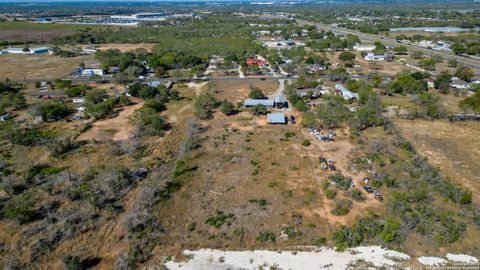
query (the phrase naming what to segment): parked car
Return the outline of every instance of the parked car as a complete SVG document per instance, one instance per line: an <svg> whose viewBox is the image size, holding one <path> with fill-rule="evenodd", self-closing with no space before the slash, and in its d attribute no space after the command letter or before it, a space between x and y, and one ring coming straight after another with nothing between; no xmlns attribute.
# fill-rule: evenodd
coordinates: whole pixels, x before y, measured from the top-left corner
<svg viewBox="0 0 480 270"><path fill-rule="evenodd" d="M365 191L367 191L369 193L373 193L373 190L371 186L364 186Z"/></svg>

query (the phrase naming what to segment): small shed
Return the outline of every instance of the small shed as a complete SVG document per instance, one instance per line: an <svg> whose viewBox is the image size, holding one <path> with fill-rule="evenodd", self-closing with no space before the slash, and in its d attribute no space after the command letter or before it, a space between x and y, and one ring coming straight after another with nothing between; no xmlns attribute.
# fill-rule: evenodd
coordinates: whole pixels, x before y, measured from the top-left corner
<svg viewBox="0 0 480 270"><path fill-rule="evenodd" d="M284 114L282 113L270 113L266 115L268 116L267 117L268 123L273 124L286 124L286 118Z"/></svg>

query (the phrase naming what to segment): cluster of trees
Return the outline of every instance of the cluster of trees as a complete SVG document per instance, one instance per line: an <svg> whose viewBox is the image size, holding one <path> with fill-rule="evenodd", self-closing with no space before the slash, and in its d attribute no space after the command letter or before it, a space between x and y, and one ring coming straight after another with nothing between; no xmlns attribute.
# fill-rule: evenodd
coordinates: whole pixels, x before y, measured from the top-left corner
<svg viewBox="0 0 480 270"><path fill-rule="evenodd" d="M350 34L346 34L345 38L341 38L336 36L330 31L326 32L321 32L318 36L320 38L307 42L307 46L317 51L324 51L328 49L335 50L352 49L355 44L360 43L360 40L358 36Z"/></svg>
<svg viewBox="0 0 480 270"><path fill-rule="evenodd" d="M26 100L24 96L20 91L18 88L13 87L13 85L8 81L3 82L5 83L0 82L0 115L1 115L5 114L6 110L7 109L11 108L12 109L21 109L26 107L27 105Z"/></svg>
<svg viewBox="0 0 480 270"><path fill-rule="evenodd" d="M85 113L90 116L96 119L100 119L105 117L109 115L113 110L115 106L119 102L118 98L110 97L105 90L101 89L95 89L88 92L85 97Z"/></svg>
<svg viewBox="0 0 480 270"><path fill-rule="evenodd" d="M464 99L459 102L460 107L466 111L472 111L476 113L480 113L480 91L478 90L477 90L474 95L471 96Z"/></svg>
<svg viewBox="0 0 480 270"><path fill-rule="evenodd" d="M421 72L415 72L411 73L407 71L398 74L395 80L390 83L384 90L386 94L390 94L394 93L399 94L409 94L427 92L428 88L427 82L423 79L430 77L430 74Z"/></svg>
<svg viewBox="0 0 480 270"><path fill-rule="evenodd" d="M445 109L443 108L440 97L438 95L430 93L423 93L412 96L412 102L417 105L416 108L410 110L409 115L410 118L419 118L436 119L445 117L446 115Z"/></svg>
<svg viewBox="0 0 480 270"><path fill-rule="evenodd" d="M33 116L37 116L41 117L42 121L56 121L62 119L66 117L70 114L70 111L68 107L64 102L60 101L50 101L46 102L43 102L35 106L30 112Z"/></svg>
<svg viewBox="0 0 480 270"><path fill-rule="evenodd" d="M199 96L198 96L194 103L195 113L195 115L201 119L208 119L212 117L212 112L213 114L214 110L219 104L215 97L210 93L205 93Z"/></svg>

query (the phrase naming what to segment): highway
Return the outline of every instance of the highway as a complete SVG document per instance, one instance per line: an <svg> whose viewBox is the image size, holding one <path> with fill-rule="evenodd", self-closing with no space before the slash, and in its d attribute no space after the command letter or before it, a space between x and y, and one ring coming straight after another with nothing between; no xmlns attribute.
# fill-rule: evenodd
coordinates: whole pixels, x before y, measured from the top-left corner
<svg viewBox="0 0 480 270"><path fill-rule="evenodd" d="M297 20L297 24L304 25L306 24L311 25L316 25L318 30L325 30L341 34L351 34L356 35L362 40L373 42L380 41L385 45L395 47L395 46L404 45L410 51L418 51L423 53L426 55L436 55L446 60L455 59L461 64L475 69L480 69L480 59L475 59L471 58L461 55L457 55L452 52L441 51L429 49L422 47L414 45L403 43L399 43L395 39L372 34L368 34L357 31L344 28L330 26L322 24L310 22L305 20Z"/></svg>

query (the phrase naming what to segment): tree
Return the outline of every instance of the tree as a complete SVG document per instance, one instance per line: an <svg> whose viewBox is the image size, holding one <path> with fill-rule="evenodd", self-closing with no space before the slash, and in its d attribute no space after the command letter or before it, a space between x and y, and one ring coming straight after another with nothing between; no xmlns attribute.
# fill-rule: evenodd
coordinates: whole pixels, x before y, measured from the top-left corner
<svg viewBox="0 0 480 270"><path fill-rule="evenodd" d="M455 76L462 80L469 81L473 78L474 74L473 70L471 68L463 66L458 66L455 73Z"/></svg>
<svg viewBox="0 0 480 270"><path fill-rule="evenodd" d="M200 118L201 119L207 119L211 117L214 108L218 105L217 101L213 95L209 93L205 93L197 97L196 101L194 103L195 112L196 116Z"/></svg>
<svg viewBox="0 0 480 270"><path fill-rule="evenodd" d="M256 105L251 108L251 112L255 115L259 115L262 114L264 115L268 113L268 109L262 104L257 104L259 105Z"/></svg>
<svg viewBox="0 0 480 270"><path fill-rule="evenodd" d="M35 202L29 195L23 194L18 196L17 196L12 199L4 206L3 210L3 214L8 218L12 218L17 219L21 223L27 223L32 221L36 219L37 214L33 209Z"/></svg>
<svg viewBox="0 0 480 270"><path fill-rule="evenodd" d="M266 97L260 88L252 86L251 88L250 86L249 98L254 99L265 99Z"/></svg>
<svg viewBox="0 0 480 270"><path fill-rule="evenodd" d="M471 96L464 99L459 102L459 106L463 109L465 110L469 110L473 111L477 113L480 113L480 91L478 90L477 90L474 95Z"/></svg>
<svg viewBox="0 0 480 270"><path fill-rule="evenodd" d="M136 110L132 116L131 121L136 125L139 130L141 134L149 136L162 135L165 130L168 126L164 118L155 110L149 107L143 107Z"/></svg>
<svg viewBox="0 0 480 270"><path fill-rule="evenodd" d="M50 102L45 102L38 105L37 105L32 112L33 115L40 116L42 119L42 121L58 120L63 118L69 115L70 112L66 104L62 102L57 102L54 101Z"/></svg>
<svg viewBox="0 0 480 270"><path fill-rule="evenodd" d="M452 77L448 72L441 72L437 77L434 82L434 87L440 91L442 93L448 93L449 87L450 82Z"/></svg>
<svg viewBox="0 0 480 270"><path fill-rule="evenodd" d="M235 113L235 107L232 102L225 100L222 102L221 109L222 113L224 113L226 115L231 115Z"/></svg>
<svg viewBox="0 0 480 270"><path fill-rule="evenodd" d="M395 53L395 54L400 55L405 55L407 52L408 51L406 46L402 45L401 45L399 46L398 46L393 49Z"/></svg>
<svg viewBox="0 0 480 270"><path fill-rule="evenodd" d="M352 53L347 51L343 51L345 52L340 53L339 58L340 60L345 62L346 61L353 61L355 58L356 57L355 54Z"/></svg>
<svg viewBox="0 0 480 270"><path fill-rule="evenodd" d="M457 67L458 65L458 61L455 59L451 59L449 60L448 61L448 67Z"/></svg>

